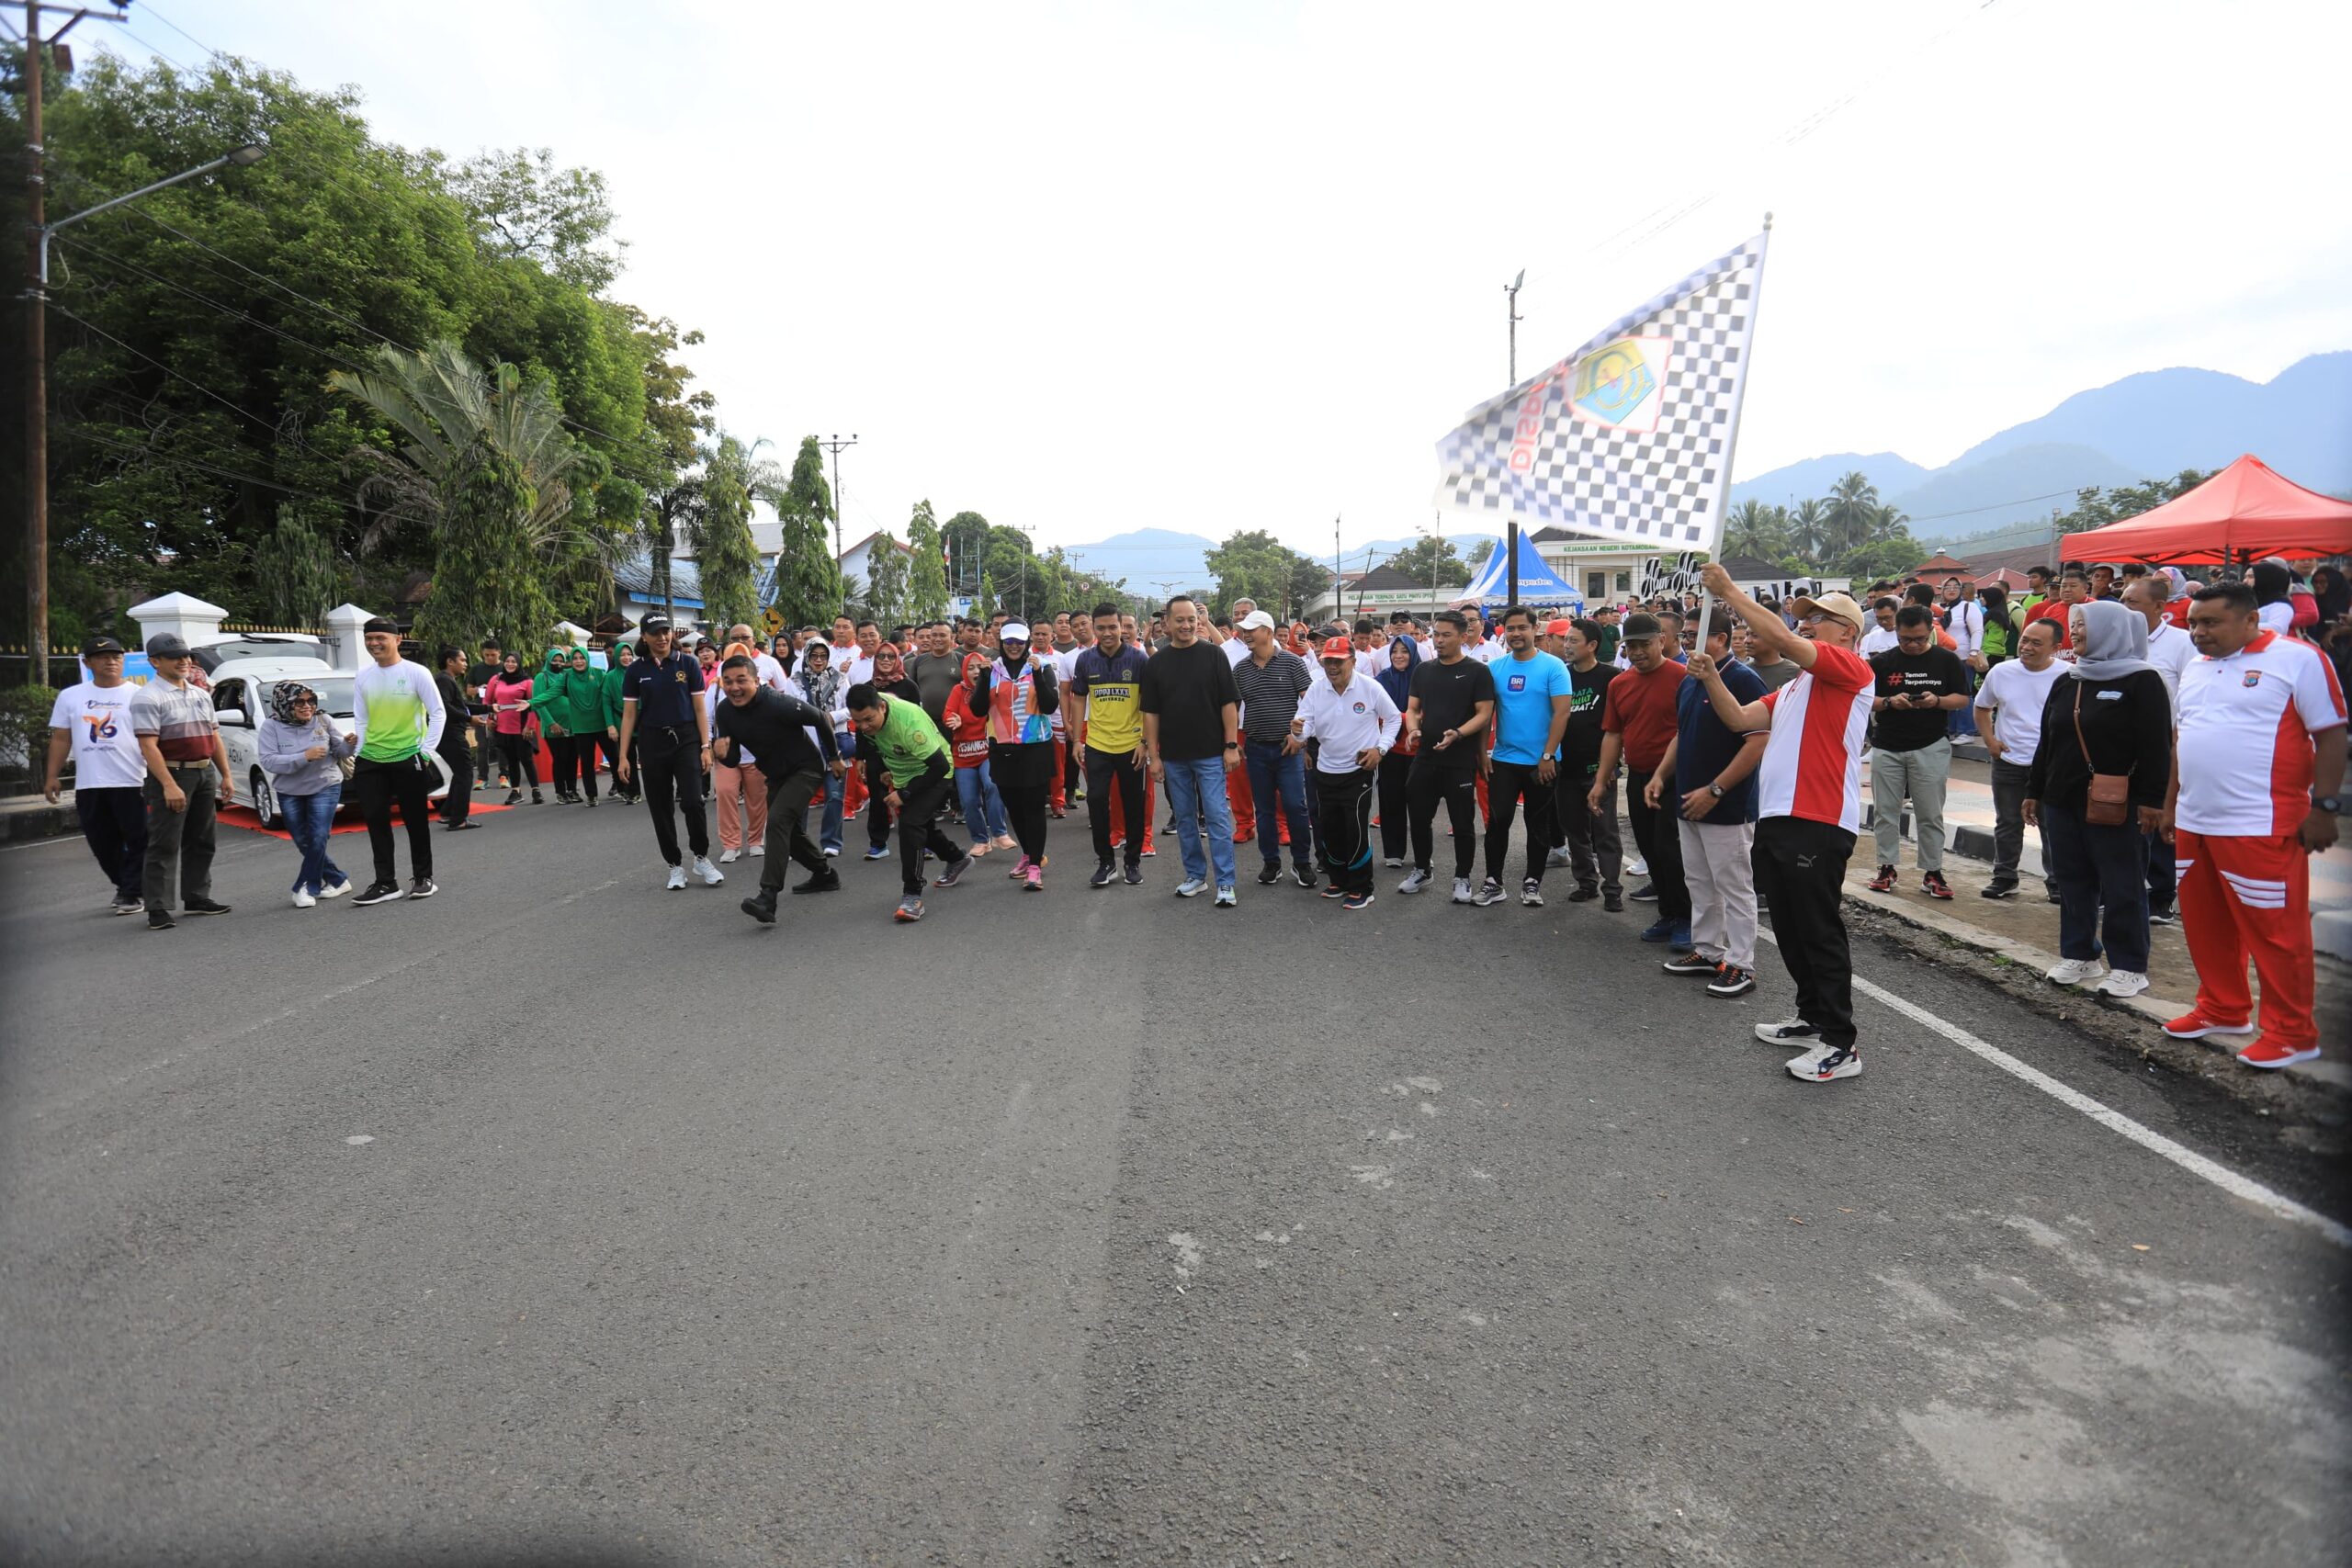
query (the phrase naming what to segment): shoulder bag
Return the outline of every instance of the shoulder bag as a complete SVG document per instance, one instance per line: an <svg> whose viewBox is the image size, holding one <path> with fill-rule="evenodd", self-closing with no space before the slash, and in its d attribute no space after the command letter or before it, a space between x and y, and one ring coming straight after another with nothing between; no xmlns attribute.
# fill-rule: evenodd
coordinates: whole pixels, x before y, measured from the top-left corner
<svg viewBox="0 0 2352 1568"><path fill-rule="evenodd" d="M2130 796L2130 774L2099 773L2092 762L2081 725L2083 682L2077 682L2072 718L2089 779L2085 809L2085 820L2093 825L2118 826L2129 824L2132 816Z"/></svg>

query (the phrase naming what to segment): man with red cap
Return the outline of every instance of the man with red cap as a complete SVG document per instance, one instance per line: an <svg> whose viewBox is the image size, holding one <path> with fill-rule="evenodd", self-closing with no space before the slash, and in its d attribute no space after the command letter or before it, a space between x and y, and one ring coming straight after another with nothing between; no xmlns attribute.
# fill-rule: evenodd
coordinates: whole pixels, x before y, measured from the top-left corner
<svg viewBox="0 0 2352 1568"><path fill-rule="evenodd" d="M1381 757L1397 739L1402 716L1379 682L1358 675L1355 647L1346 635L1329 637L1319 652L1324 674L1301 699L1292 728L1295 741L1316 740L1318 799L1330 881L1322 897L1344 901L1348 910L1362 910L1374 902L1371 821L1374 781Z"/></svg>

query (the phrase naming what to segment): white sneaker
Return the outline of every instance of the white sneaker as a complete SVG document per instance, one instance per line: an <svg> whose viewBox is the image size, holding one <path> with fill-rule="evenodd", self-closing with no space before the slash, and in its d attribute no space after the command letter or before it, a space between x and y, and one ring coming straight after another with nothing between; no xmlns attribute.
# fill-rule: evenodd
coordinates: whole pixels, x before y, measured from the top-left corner
<svg viewBox="0 0 2352 1568"><path fill-rule="evenodd" d="M311 908L316 906L318 899L306 891L298 888L293 891L291 897L292 906L297 908Z"/></svg>
<svg viewBox="0 0 2352 1568"><path fill-rule="evenodd" d="M1474 902L1473 886L1469 878L1455 878L1453 884L1453 890L1451 901L1457 905L1468 905Z"/></svg>
<svg viewBox="0 0 2352 1568"><path fill-rule="evenodd" d="M1416 895L1425 890L1433 879L1428 872L1416 869L1398 884L1396 891L1404 895Z"/></svg>
<svg viewBox="0 0 2352 1568"><path fill-rule="evenodd" d="M1858 1053L1850 1048L1828 1046L1824 1043L1786 1063L1789 1074L1804 1081L1824 1082L1857 1076L1862 1071L1862 1064Z"/></svg>
<svg viewBox="0 0 2352 1568"><path fill-rule="evenodd" d="M707 886L717 886L723 883L725 875L706 857L697 857L694 863L694 872Z"/></svg>
<svg viewBox="0 0 2352 1568"><path fill-rule="evenodd" d="M2046 972L2046 978L2053 983L2063 985L2080 985L2097 978L2105 972L2103 962L2098 959L2086 960L2064 959Z"/></svg>
<svg viewBox="0 0 2352 1568"><path fill-rule="evenodd" d="M1209 887L1210 884L1203 878L1188 877L1174 889L1177 897L1189 898L1197 896Z"/></svg>
<svg viewBox="0 0 2352 1568"><path fill-rule="evenodd" d="M740 858L740 852L733 848L728 848L723 850L718 858L719 863L732 863Z"/></svg>
<svg viewBox="0 0 2352 1568"><path fill-rule="evenodd" d="M353 885L346 879L340 882L323 885L318 897L323 900L338 898L345 896L353 891Z"/></svg>
<svg viewBox="0 0 2352 1568"><path fill-rule="evenodd" d="M1631 876L1649 876L1649 869L1645 858L1638 857L1623 868L1624 874Z"/></svg>
<svg viewBox="0 0 2352 1568"><path fill-rule="evenodd" d="M686 886L686 878L684 867L679 865L672 865L668 869L665 886L667 890L683 890Z"/></svg>
<svg viewBox="0 0 2352 1568"><path fill-rule="evenodd" d="M752 858L764 857L764 843L755 843L749 846L747 852Z"/></svg>
<svg viewBox="0 0 2352 1568"><path fill-rule="evenodd" d="M1801 1017L1793 1016L1786 1020L1753 1026L1756 1038L1768 1043L1780 1044L1817 1042L1818 1031Z"/></svg>
<svg viewBox="0 0 2352 1568"><path fill-rule="evenodd" d="M822 853L826 858L839 857L841 851L838 846L823 848Z"/></svg>
<svg viewBox="0 0 2352 1568"><path fill-rule="evenodd" d="M2144 973L2118 970L2112 970L2093 988L2097 994L2120 998L2139 995L2148 990L2150 982Z"/></svg>

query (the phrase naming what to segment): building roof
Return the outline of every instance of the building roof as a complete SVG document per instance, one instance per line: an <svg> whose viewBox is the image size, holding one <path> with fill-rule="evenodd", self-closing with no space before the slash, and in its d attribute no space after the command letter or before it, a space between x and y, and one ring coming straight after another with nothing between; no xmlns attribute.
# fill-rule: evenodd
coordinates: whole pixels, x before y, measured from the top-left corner
<svg viewBox="0 0 2352 1568"><path fill-rule="evenodd" d="M2034 545L2004 548L1969 558L1961 575L1971 576L1981 581L1996 570L2008 570L2022 575L2032 568L2041 567L2055 570L2056 545L2054 540L2047 540Z"/></svg>
<svg viewBox="0 0 2352 1568"><path fill-rule="evenodd" d="M1939 550L1935 556L1911 570L1913 575L1926 575L1931 573L1955 574L1965 572L1968 569L1968 563L1954 558Z"/></svg>
<svg viewBox="0 0 2352 1568"><path fill-rule="evenodd" d="M838 558L842 560L873 545L876 540L886 539L902 554L912 556L911 547L898 540L885 530L876 530L848 546Z"/></svg>
<svg viewBox="0 0 2352 1568"><path fill-rule="evenodd" d="M616 586L624 592L642 600L653 600L659 592L650 551L639 551L616 568L614 575ZM699 607L702 602L698 566L694 561L673 558L671 563L671 584L673 597L678 604Z"/></svg>

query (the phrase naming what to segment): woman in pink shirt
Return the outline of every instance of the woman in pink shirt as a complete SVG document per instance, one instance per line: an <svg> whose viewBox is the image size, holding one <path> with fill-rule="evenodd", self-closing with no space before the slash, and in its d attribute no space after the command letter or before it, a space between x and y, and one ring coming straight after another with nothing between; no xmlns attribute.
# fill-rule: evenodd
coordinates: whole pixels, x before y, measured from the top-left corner
<svg viewBox="0 0 2352 1568"><path fill-rule="evenodd" d="M523 670L518 653L506 652L500 670L484 684L484 695L493 711L493 734L508 779L527 782L533 805L544 803L537 774L537 737L535 719L527 713L533 684L530 675ZM521 787L512 787L504 804L512 806L522 800Z"/></svg>

